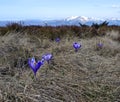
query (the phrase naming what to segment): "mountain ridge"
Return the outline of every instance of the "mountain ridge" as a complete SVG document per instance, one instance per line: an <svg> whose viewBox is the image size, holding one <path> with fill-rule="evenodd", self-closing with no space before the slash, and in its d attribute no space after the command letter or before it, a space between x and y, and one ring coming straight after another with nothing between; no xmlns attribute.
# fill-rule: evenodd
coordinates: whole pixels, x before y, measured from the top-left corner
<svg viewBox="0 0 120 102"><path fill-rule="evenodd" d="M19 21L21 20L17 21L11 21L13 20L9 21L11 20L7 21L0 21L0 26L5 26L10 23L12 22L16 22L17 23L22 22L24 26L25 25L39 25L43 26L48 25L52 26L67 25L79 25L79 23L85 24L90 26L91 25L94 23L99 23L97 24L104 22L102 21L106 21L110 23L107 25L116 25L120 26L120 19L118 18L104 18L106 19L100 18L89 17L83 16L70 16L72 17L68 17L64 19L62 19L56 20L58 19L54 20L56 19L52 20L33 20L35 19L31 20L23 20Z"/></svg>

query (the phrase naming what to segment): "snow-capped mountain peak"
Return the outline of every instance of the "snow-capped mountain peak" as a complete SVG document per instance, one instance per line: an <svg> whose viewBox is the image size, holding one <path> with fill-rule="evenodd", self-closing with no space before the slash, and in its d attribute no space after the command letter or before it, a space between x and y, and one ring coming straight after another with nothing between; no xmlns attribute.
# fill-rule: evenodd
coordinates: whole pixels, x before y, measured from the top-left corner
<svg viewBox="0 0 120 102"><path fill-rule="evenodd" d="M72 16L65 19L67 21L72 21L72 20L76 21L80 21L84 22L92 20L97 20L97 19L92 17L90 18L91 17L81 16Z"/></svg>
<svg viewBox="0 0 120 102"><path fill-rule="evenodd" d="M78 19L82 21L88 21L90 18L83 16L79 16Z"/></svg>
<svg viewBox="0 0 120 102"><path fill-rule="evenodd" d="M73 20L79 17L80 16L72 16L65 19L67 21Z"/></svg>
<svg viewBox="0 0 120 102"><path fill-rule="evenodd" d="M66 21L77 20L84 21L88 21L89 18L84 16L72 16L70 17L69 17L65 19Z"/></svg>
<svg viewBox="0 0 120 102"><path fill-rule="evenodd" d="M80 16L72 16L65 19L67 21L73 20L78 18Z"/></svg>

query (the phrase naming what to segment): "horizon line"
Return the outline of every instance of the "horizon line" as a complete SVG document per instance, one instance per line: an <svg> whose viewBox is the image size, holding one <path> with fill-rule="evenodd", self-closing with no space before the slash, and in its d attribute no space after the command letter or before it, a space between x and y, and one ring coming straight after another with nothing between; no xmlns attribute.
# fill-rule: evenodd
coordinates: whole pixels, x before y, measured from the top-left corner
<svg viewBox="0 0 120 102"><path fill-rule="evenodd" d="M111 19L114 20L120 20L120 18L116 17L99 17L101 18L97 17L94 17L90 16L92 17L84 16L67 16L69 17L65 17L57 18L59 17L53 18L48 18L44 19L40 18L41 19L37 18L31 18L17 19L18 18L12 19L5 19L1 20L0 18L0 21L28 21L32 20L33 22L33 20L38 21L39 20L40 21L44 21L57 20L61 20L66 19L72 17L77 17L75 18L79 17L83 17L92 18L100 20L104 19L103 20Z"/></svg>

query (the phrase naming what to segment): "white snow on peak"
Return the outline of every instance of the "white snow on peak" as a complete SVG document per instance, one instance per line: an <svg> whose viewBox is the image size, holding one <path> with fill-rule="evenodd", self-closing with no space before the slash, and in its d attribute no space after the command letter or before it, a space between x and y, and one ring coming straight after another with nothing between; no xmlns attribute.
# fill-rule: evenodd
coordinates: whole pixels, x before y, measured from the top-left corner
<svg viewBox="0 0 120 102"><path fill-rule="evenodd" d="M68 21L73 20L79 17L80 16L72 16L65 19L66 20Z"/></svg>
<svg viewBox="0 0 120 102"><path fill-rule="evenodd" d="M83 21L88 21L90 19L87 17L83 16L79 16L79 19Z"/></svg>
<svg viewBox="0 0 120 102"><path fill-rule="evenodd" d="M85 22L87 21L94 20L99 20L99 19L91 17L81 16L73 16L69 17L65 19L66 21L77 20Z"/></svg>

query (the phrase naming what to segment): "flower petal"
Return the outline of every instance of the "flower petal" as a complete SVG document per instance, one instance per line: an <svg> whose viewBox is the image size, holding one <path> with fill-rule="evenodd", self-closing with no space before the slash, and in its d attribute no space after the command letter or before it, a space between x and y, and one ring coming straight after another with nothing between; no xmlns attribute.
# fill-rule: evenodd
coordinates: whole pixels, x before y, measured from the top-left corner
<svg viewBox="0 0 120 102"><path fill-rule="evenodd" d="M58 42L60 41L60 38L56 38L55 41Z"/></svg>
<svg viewBox="0 0 120 102"><path fill-rule="evenodd" d="M34 69L35 67L35 63L30 59L28 59L28 63L30 67L30 68Z"/></svg>

